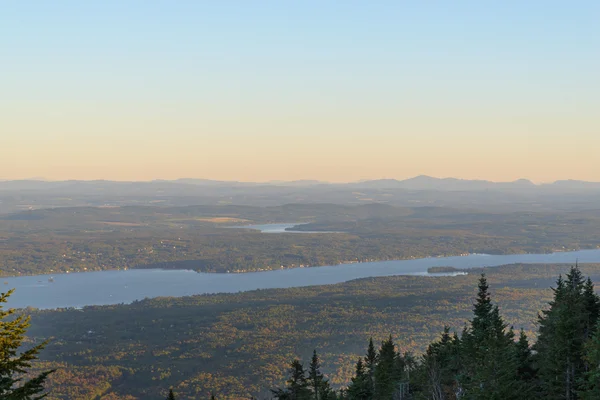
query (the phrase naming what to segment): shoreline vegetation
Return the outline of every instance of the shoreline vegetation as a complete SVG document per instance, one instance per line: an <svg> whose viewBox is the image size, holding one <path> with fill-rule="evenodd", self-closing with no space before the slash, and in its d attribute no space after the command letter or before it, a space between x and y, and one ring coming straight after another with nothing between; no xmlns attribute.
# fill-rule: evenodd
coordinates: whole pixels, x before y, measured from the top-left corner
<svg viewBox="0 0 600 400"><path fill-rule="evenodd" d="M52 270L41 273L20 273L16 275L7 274L0 268L0 280L3 278L13 278L23 276L53 276L65 274L110 271L124 271L132 269L147 269L180 270L191 271L199 273L232 274L239 274L264 272L302 268L310 268L331 267L354 264L386 262L417 260L456 257L466 257L475 255L492 256L515 255L524 255L547 254L562 253L600 249L600 245L582 248L564 249L543 252L487 253L464 253L437 255L432 255L421 257L400 258L386 259L349 260L341 261L335 264L309 265L302 264L298 265L293 264L284 266L259 268L250 270L243 270L209 271L187 267L178 267L177 264L187 264L194 263L194 260L182 260L141 265L119 267L113 268L107 267L99 269L80 269L56 271ZM429 267L426 271L430 273L462 272L464 270L459 268L450 266L444 266L440 267Z"/></svg>

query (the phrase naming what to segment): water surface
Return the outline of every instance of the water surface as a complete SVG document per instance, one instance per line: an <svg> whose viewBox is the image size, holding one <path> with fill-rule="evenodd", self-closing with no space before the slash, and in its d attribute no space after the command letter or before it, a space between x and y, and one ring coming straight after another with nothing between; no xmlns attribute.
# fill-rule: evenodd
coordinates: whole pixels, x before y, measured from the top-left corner
<svg viewBox="0 0 600 400"><path fill-rule="evenodd" d="M308 223L272 223L270 224L259 224L236 226L232 226L228 228L242 228L247 229L258 230L264 233L338 233L340 232L328 231L312 231L292 230L288 230L294 227L300 225L304 225Z"/></svg>
<svg viewBox="0 0 600 400"><path fill-rule="evenodd" d="M548 254L484 255L477 254L466 256L345 264L333 266L291 269L239 274L198 273L186 270L145 269L120 271L107 271L53 275L53 282L49 282L50 275L0 278L1 292L15 287L16 291L11 297L8 305L12 307L25 307L30 306L38 308L81 307L88 305L99 305L125 303L146 298L165 296L184 296L197 294L225 292L230 293L259 289L296 287L338 283L360 278L399 275L428 275L427 268L437 266L450 266L458 268L468 268L503 265L517 263L573 263L577 260L581 263L600 262L600 249Z"/></svg>

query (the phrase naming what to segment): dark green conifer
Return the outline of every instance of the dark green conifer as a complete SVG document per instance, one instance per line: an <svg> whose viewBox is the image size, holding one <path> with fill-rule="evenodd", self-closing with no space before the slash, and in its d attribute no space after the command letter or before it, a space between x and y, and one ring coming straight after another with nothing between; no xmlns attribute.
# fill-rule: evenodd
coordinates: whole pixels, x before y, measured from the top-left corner
<svg viewBox="0 0 600 400"><path fill-rule="evenodd" d="M518 376L530 387L534 385L535 374L535 370L533 366L533 361L531 349L525 332L521 328L519 339L516 344L515 350L517 355L518 369Z"/></svg>
<svg viewBox="0 0 600 400"><path fill-rule="evenodd" d="M595 292L594 286L592 280L588 277L584 285L583 295L584 297L584 305L587 313L588 319L586 323L589 331L585 333L587 337L591 337L593 333L590 331L594 331L600 316L600 299Z"/></svg>
<svg viewBox="0 0 600 400"><path fill-rule="evenodd" d="M313 395L313 400L326 400L330 397L332 391L328 382L323 375L320 370L320 360L315 350L314 349L313 354L309 368L308 375L308 382L311 388Z"/></svg>
<svg viewBox="0 0 600 400"><path fill-rule="evenodd" d="M477 298L473 308L474 316L469 328L463 333L461 353L463 360L464 371L460 385L471 399L493 399L520 398L523 391L518 374L518 369L513 328L507 330L507 325L500 315L498 307L493 305L490 298L489 289L485 275L482 275L479 281Z"/></svg>
<svg viewBox="0 0 600 400"><path fill-rule="evenodd" d="M18 354L18 350L22 346L27 329L30 324L30 317L21 315L11 320L5 321L6 318L15 313L14 309L3 310L3 306L14 291L10 290L6 293L0 293L0 399L15 400L35 400L44 398L44 384L47 378L53 371L48 371L29 379L23 377L28 371L33 361L37 359L40 352L45 346L47 341L35 346Z"/></svg>
<svg viewBox="0 0 600 400"><path fill-rule="evenodd" d="M374 392L374 379L375 369L378 361L377 357L377 353L374 346L373 340L374 339L370 338L364 364L366 372L367 377L366 382L367 380L367 390L370 396L372 396Z"/></svg>
<svg viewBox="0 0 600 400"><path fill-rule="evenodd" d="M315 351L309 372L310 385L301 379L304 375L301 365L292 376L286 389L273 392L278 399L353 400L429 399L438 400L460 399L477 400L531 399L536 398L574 400L600 399L600 302L590 279L585 280L576 265L564 278L559 277L549 309L539 315L538 341L532 348L522 329L517 340L513 327L508 327L501 315L498 307L492 304L486 279L483 274L479 281L477 297L473 307L473 319L464 328L461 336L445 327L440 340L429 345L419 364L407 354L401 355L397 352L391 336L383 342L377 354L371 339L366 357L358 360L354 376L347 390L341 390L338 397L331 389L321 392L315 390L324 379L319 369L319 360ZM293 390L294 386L305 390Z"/></svg>
<svg viewBox="0 0 600 400"><path fill-rule="evenodd" d="M449 327L445 326L442 334L440 340L429 345L422 359L422 363L417 369L421 374L420 378L421 380L422 392L428 393L429 398L437 400L452 398L460 386L459 381L460 373L462 369L462 365L460 361L460 339L456 333L451 337Z"/></svg>
<svg viewBox="0 0 600 400"><path fill-rule="evenodd" d="M594 330L590 323L598 320L598 303L591 281L586 282L579 269L576 265L569 272L564 280L559 277L549 309L542 312L539 318L539 332L538 339L534 347L536 351L535 361L538 368L538 375L541 385L541 395L548 399L565 399L570 400L577 399L577 394L581 391L585 373L588 368L584 356L584 346Z"/></svg>
<svg viewBox="0 0 600 400"><path fill-rule="evenodd" d="M175 397L172 389L170 389L167 397L166 400L175 400ZM213 397L215 396L211 396L211 398Z"/></svg>
<svg viewBox="0 0 600 400"><path fill-rule="evenodd" d="M302 364L299 360L296 359L291 363L289 371L290 376L285 389L280 389L272 390L274 397L281 400L312 400L312 393L309 387L309 384L306 378L306 373Z"/></svg>
<svg viewBox="0 0 600 400"><path fill-rule="evenodd" d="M583 382L580 390L579 395L582 400L593 400L600 399L600 324L597 324L592 337L586 344L584 349L585 351L584 359L588 365L588 369L585 373Z"/></svg>
<svg viewBox="0 0 600 400"><path fill-rule="evenodd" d="M369 383L369 378L362 359L359 359L356 365L355 374L351 381L350 385L348 387L347 392L349 400L368 400L372 398L372 394L370 390Z"/></svg>
<svg viewBox="0 0 600 400"><path fill-rule="evenodd" d="M374 380L374 397L377 399L391 399L393 394L395 391L398 380L398 372L396 369L396 358L397 356L394 343L391 334L387 340L383 341L377 358L378 362L375 369Z"/></svg>

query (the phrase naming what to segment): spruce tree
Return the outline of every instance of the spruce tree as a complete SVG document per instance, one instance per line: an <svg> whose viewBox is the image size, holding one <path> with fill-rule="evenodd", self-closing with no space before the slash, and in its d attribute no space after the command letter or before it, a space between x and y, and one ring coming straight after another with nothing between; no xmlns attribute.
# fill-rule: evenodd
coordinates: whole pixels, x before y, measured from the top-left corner
<svg viewBox="0 0 600 400"><path fill-rule="evenodd" d="M308 381L312 391L314 400L327 400L331 395L331 391L332 391L328 382L320 371L320 361L315 349L314 349L313 354L309 368L308 375Z"/></svg>
<svg viewBox="0 0 600 400"><path fill-rule="evenodd" d="M586 344L584 349L585 351L584 360L588 363L589 369L585 373L579 394L581 399L586 400L593 400L600 399L600 324L597 324L593 335L591 338Z"/></svg>
<svg viewBox="0 0 600 400"><path fill-rule="evenodd" d="M363 361L360 357L356 365L354 377L351 380L351 382L347 390L349 400L369 400L372 398L372 394L370 390L368 379L368 375L364 365Z"/></svg>
<svg viewBox="0 0 600 400"><path fill-rule="evenodd" d="M394 343L391 334L387 340L383 341L377 358L378 360L374 375L374 399L391 399L396 388L396 384L398 381L398 374L396 368L396 358L397 356Z"/></svg>
<svg viewBox="0 0 600 400"><path fill-rule="evenodd" d="M21 375L27 373L33 361L37 359L40 352L48 342L37 345L18 354L19 349L23 343L27 329L30 324L30 317L21 315L13 319L4 320L15 313L14 309L3 310L3 306L14 291L10 290L6 293L0 293L0 399L19 400L33 400L45 398L44 385L47 378L53 371L44 372L31 379L26 379Z"/></svg>
<svg viewBox="0 0 600 400"><path fill-rule="evenodd" d="M429 398L437 400L452 398L456 396L456 392L460 388L459 381L462 365L460 359L460 339L456 333L451 337L449 327L445 326L443 332L439 341L430 344L422 358L422 362L419 368L421 375L421 390L429 394Z"/></svg>
<svg viewBox="0 0 600 400"><path fill-rule="evenodd" d="M574 266L569 272L564 280L559 277L549 309L542 312L539 318L539 330L538 339L534 347L536 354L535 359L538 369L538 375L541 387L541 395L549 399L560 399L573 400L577 398L584 380L584 374L588 368L584 355L584 346L594 330L591 323L598 320L598 310L599 304L597 296L593 292L593 286L590 280L585 281L578 267Z"/></svg>
<svg viewBox="0 0 600 400"><path fill-rule="evenodd" d="M430 399L435 400L443 400L446 398L443 384L442 369L443 368L433 345L429 345L425 353L422 358L421 369L420 367L421 374L420 391Z"/></svg>
<svg viewBox="0 0 600 400"><path fill-rule="evenodd" d="M588 319L586 322L587 331L585 333L586 337L591 337L599 319L600 315L600 298L596 295L594 287L592 280L588 277L584 285L583 295L584 297L584 304L587 314Z"/></svg>
<svg viewBox="0 0 600 400"><path fill-rule="evenodd" d="M372 396L374 392L374 376L376 367L378 360L372 337L369 341L367 352L365 359L366 381L367 392L369 396Z"/></svg>
<svg viewBox="0 0 600 400"><path fill-rule="evenodd" d="M464 332L462 340L463 345L461 351L465 368L462 385L470 398L479 399L495 399L518 398L522 395L524 389L518 376L518 364L516 355L513 330L508 327L500 315L498 307L493 305L490 298L489 289L485 275L482 275L479 281L477 298L473 308L474 316L469 328Z"/></svg>
<svg viewBox="0 0 600 400"><path fill-rule="evenodd" d="M536 372L533 365L533 358L531 350L528 339L523 329L521 329L519 339L516 344L515 349L517 355L518 371L517 369L519 378L528 384L530 387L534 385L534 381L536 376Z"/></svg>
<svg viewBox="0 0 600 400"><path fill-rule="evenodd" d="M299 360L295 359L290 365L289 372L290 376L285 389L280 389L272 390L274 397L281 400L312 400L312 393L309 387L309 384L306 378L306 373L302 364Z"/></svg>

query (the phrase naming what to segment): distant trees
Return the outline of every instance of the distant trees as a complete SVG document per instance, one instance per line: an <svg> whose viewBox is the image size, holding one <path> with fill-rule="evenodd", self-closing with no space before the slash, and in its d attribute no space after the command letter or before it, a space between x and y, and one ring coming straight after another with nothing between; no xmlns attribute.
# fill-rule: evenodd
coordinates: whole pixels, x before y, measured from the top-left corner
<svg viewBox="0 0 600 400"><path fill-rule="evenodd" d="M592 281L584 278L579 268L575 265L564 278L559 277L548 309L540 313L538 339L533 349L522 329L517 336L500 315L498 307L492 303L485 274L480 277L476 300L473 306L473 316L460 335L446 327L438 341L431 343L417 362L410 354L400 354L391 336L382 342L378 352L370 339L366 356L357 361L354 375L347 389L340 392L337 398L351 400L396 400L409 399L460 400L529 399L534 398L576 400L600 399L600 298L595 293ZM315 351L311 365L308 382L302 379L304 373L298 360L292 363L292 376L286 389L272 392L280 399L306 399L325 400L316 388L326 380L319 370L319 361Z"/></svg>
<svg viewBox="0 0 600 400"><path fill-rule="evenodd" d="M24 351L19 354L19 350L23 345L27 329L30 324L30 317L22 315L11 318L15 311L14 309L3 310L3 306L14 291L10 290L6 293L0 293L0 399L13 400L35 400L44 398L44 384L47 378L53 371L47 371L29 379L25 377L31 367L31 363L38 358L39 353L45 346L47 342L36 345Z"/></svg>

